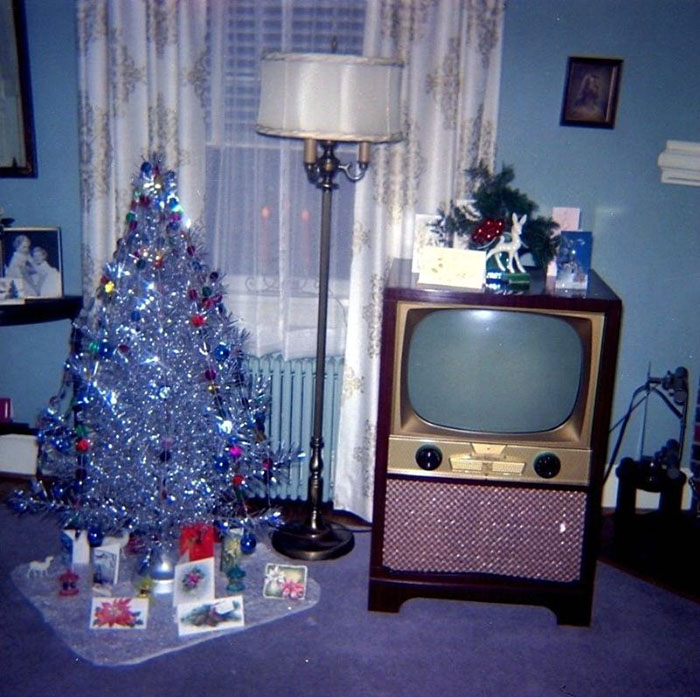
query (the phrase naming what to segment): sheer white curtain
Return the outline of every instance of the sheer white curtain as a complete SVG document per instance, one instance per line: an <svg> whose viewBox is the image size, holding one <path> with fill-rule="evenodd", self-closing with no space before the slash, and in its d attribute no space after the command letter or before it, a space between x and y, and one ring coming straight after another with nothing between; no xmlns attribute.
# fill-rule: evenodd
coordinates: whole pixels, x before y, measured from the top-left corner
<svg viewBox="0 0 700 697"><path fill-rule="evenodd" d="M402 87L404 140L400 144L375 147L370 183L358 185L355 203L355 224L341 412L336 461L335 506L371 520L377 407L382 292L392 258L411 256L415 213L433 213L452 198L466 198L470 189L464 171L481 160L493 165L499 86L504 0L443 0L439 2L368 0L364 52L368 55L394 55L405 61Z"/></svg>
<svg viewBox="0 0 700 697"><path fill-rule="evenodd" d="M302 165L301 141L262 136L254 132L258 105L259 58L267 50L303 52L330 52L334 46L338 53L362 54L365 0L220 0L212 3L211 41L212 45L211 124L207 146L206 220L213 266L224 271L228 294L227 305L249 332L248 352L258 355L280 350L286 358L315 355L321 192L308 182ZM328 355L341 355L344 348L352 232L353 187L341 185L334 195L328 341Z"/></svg>
<svg viewBox="0 0 700 697"><path fill-rule="evenodd" d="M83 242L83 288L87 298L93 295L104 263L113 256L116 240L124 234L124 220L129 208L132 178L138 173L141 162L156 153L160 153L166 166L178 172L180 198L187 214L195 224L201 222L204 201L202 193L204 170L207 23L206 4L189 0L142 0L138 2L106 2L102 0L77 0L80 120L81 214Z"/></svg>

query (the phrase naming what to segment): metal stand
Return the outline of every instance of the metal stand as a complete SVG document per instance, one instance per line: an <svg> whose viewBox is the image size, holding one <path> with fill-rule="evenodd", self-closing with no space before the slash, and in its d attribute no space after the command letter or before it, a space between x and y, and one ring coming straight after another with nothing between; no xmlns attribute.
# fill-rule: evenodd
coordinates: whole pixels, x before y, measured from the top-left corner
<svg viewBox="0 0 700 697"><path fill-rule="evenodd" d="M336 558L345 555L354 548L353 533L342 526L324 521L320 509L323 486L323 466L322 451L323 447L322 424L323 418L326 347L326 340L332 192L336 185L334 179L338 169L343 170L351 181L358 181L364 174L367 164L360 161L358 174L350 174L348 165L342 165L334 155L335 141L323 141L323 154L313 161L308 158L305 164L309 181L322 189L322 211L320 249L318 318L316 353L316 370L313 417L313 431L310 443L311 451L308 484L308 509L305 521L286 524L272 534L272 544L277 551L288 557L312 561Z"/></svg>

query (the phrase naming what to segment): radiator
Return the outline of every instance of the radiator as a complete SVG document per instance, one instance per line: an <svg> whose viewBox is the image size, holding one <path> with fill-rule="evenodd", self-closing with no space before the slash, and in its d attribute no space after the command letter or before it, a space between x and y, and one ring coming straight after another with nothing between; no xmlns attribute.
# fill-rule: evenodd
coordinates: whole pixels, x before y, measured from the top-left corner
<svg viewBox="0 0 700 697"><path fill-rule="evenodd" d="M269 381L270 399L266 423L266 432L273 447L297 446L306 453L299 464L292 466L286 479L273 485L272 496L277 499L307 500L308 464L310 449L309 444L312 433L315 369L315 358L305 358L286 361L280 354L272 354L261 357L249 356L248 368L251 373L261 375ZM326 359L323 423L323 501L332 501L336 456L336 446L342 385L343 357L331 357Z"/></svg>

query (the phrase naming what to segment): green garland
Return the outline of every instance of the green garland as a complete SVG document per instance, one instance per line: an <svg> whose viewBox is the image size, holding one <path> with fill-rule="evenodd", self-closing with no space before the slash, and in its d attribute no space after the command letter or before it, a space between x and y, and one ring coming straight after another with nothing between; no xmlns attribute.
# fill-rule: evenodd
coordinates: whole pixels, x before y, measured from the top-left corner
<svg viewBox="0 0 700 697"><path fill-rule="evenodd" d="M468 237L468 244L470 248L484 249L484 244L474 241L474 235L485 222L502 221L503 229L507 230L514 212L517 216L527 215L527 220L523 228L522 241L532 256L537 266L545 268L556 253L558 242L555 232L558 226L552 219L534 215L538 206L522 192L510 186L515 177L513 167L504 165L500 173L494 174L482 163L466 171L469 180L475 182L475 188L473 192L473 206L458 206L451 200L448 210L438 209L438 220L430 227L444 239L453 239L454 235ZM489 246L496 243L496 238L491 240Z"/></svg>

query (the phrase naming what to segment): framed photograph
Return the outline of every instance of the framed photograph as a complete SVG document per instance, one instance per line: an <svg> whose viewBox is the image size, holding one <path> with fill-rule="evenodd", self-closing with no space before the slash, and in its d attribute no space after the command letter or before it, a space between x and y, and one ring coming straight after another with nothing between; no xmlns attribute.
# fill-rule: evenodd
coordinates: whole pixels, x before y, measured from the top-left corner
<svg viewBox="0 0 700 697"><path fill-rule="evenodd" d="M623 61L618 59L587 57L569 57L568 62L561 115L561 125L614 129L617 108L621 73Z"/></svg>
<svg viewBox="0 0 700 697"><path fill-rule="evenodd" d="M36 177L37 173L33 117L24 0L0 0L0 73L0 124L0 177Z"/></svg>
<svg viewBox="0 0 700 697"><path fill-rule="evenodd" d="M61 229L56 227L48 228L9 228L5 227L0 236L0 250L2 257L2 278L18 281L17 286L21 298L54 298L63 296L61 237Z"/></svg>

